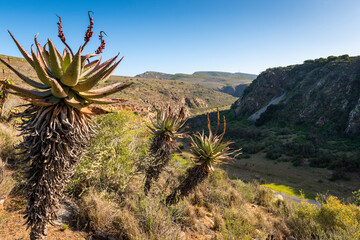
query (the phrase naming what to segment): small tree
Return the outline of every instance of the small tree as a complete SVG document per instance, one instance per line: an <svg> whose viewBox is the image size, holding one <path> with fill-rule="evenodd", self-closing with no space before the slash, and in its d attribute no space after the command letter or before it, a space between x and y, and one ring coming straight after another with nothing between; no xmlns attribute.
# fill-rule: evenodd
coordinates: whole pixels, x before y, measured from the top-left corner
<svg viewBox="0 0 360 240"><path fill-rule="evenodd" d="M214 135L212 132L210 122L209 113L207 113L207 125L209 132L209 136L206 136L203 131L201 134L198 132L191 137L192 154L196 164L195 166L187 170L187 176L180 184L177 188L173 190L171 194L166 198L166 204L172 204L176 203L183 197L187 196L201 183L205 180L214 169L214 165L225 163L237 156L239 153L232 157L238 150L234 151L230 151L229 144L230 146L231 142L224 142L223 138L225 134L226 126L225 116L224 119L223 131L220 135L216 135L220 125L220 121L219 110L217 112L217 128Z"/></svg>

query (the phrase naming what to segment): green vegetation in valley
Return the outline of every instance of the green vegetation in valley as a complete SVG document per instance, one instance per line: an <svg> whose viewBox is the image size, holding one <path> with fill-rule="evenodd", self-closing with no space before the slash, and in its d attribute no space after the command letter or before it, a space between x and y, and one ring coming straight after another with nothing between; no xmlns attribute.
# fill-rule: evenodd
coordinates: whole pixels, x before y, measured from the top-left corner
<svg viewBox="0 0 360 240"><path fill-rule="evenodd" d="M262 184L260 185L271 189L278 192L284 193L291 196L296 196L300 198L312 199L316 199L315 198L314 194L308 193L303 192L302 190L297 188L284 185L280 184L270 183L266 183L268 184Z"/></svg>
<svg viewBox="0 0 360 240"><path fill-rule="evenodd" d="M359 147L360 139L356 138L346 138L330 136L327 134L316 129L303 127L299 128L294 128L283 126L280 124L266 125L258 126L245 118L241 119L235 119L233 110L226 110L222 112L228 119L226 139L233 141L233 148L242 148L243 154L240 156L241 160L236 160L229 166L224 167L231 176L238 177L249 180L259 179L264 183L272 183L284 185L292 187L296 189L302 189L308 194L313 197L318 193L326 194L328 191L332 194L345 199L351 196L353 191L357 189L360 178L356 173L360 168L360 164L359 160L360 152ZM201 115L189 120L189 125L194 129L201 129L201 122L205 121L206 115ZM216 119L216 113L211 114L212 119ZM342 183L346 185L346 188L342 187Z"/></svg>

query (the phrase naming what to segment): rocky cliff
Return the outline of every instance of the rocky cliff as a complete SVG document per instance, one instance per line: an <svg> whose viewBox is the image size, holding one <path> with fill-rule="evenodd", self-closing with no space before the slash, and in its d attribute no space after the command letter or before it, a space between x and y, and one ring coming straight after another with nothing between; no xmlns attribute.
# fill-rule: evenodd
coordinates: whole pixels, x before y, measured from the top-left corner
<svg viewBox="0 0 360 240"><path fill-rule="evenodd" d="M237 117L241 118L246 117L257 121L258 126L269 122L285 124L302 124L319 128L325 130L331 134L336 134L352 136L360 136L360 57L349 57L347 54L339 57L331 57L305 61L304 64L268 69L260 74L250 85L244 92L243 96L233 104L232 108L234 109ZM259 115L259 111L264 112Z"/></svg>

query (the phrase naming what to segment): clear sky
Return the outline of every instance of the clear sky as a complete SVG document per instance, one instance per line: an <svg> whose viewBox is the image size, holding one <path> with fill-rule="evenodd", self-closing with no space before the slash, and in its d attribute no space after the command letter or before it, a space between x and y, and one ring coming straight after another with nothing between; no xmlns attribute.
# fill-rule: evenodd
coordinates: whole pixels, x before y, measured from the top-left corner
<svg viewBox="0 0 360 240"><path fill-rule="evenodd" d="M53 39L57 47L64 48L57 36L57 14L63 18L63 29L69 45L75 49L82 45L85 32L88 24L87 10L94 11L94 36L86 49L89 52L95 51L99 43L97 36L100 30L107 32L106 43L103 58L107 59L119 52L125 57L114 74L132 76L147 71L157 71L169 73L188 73L204 70L253 73L257 74L270 67L283 66L304 62L304 60L343 54L360 55L360 0L162 0L74 1L25 1L21 0L11 1L0 0L0 54L21 56L6 30L10 29L20 43L29 51L35 34L39 32L39 41L45 43L47 38Z"/></svg>

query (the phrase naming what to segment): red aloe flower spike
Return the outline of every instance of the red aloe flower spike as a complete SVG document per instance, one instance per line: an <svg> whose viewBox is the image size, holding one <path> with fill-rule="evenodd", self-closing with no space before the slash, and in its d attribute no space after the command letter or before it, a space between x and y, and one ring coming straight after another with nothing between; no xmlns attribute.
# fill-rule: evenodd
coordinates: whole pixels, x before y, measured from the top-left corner
<svg viewBox="0 0 360 240"><path fill-rule="evenodd" d="M88 11L89 21L90 19L90 25L89 25L87 30L85 34L84 40L85 42L82 47L83 50L84 48L90 40L93 34L93 31L92 31L94 24L93 19L94 18L90 16L90 12L93 14L95 14L91 11Z"/></svg>
<svg viewBox="0 0 360 240"><path fill-rule="evenodd" d="M101 43L99 47L96 51L95 53L98 54L102 53L102 52L105 48L105 40L103 40L103 35L104 33L107 37L107 34L103 31L101 31L99 37L99 41L100 39Z"/></svg>
<svg viewBox="0 0 360 240"><path fill-rule="evenodd" d="M61 17L57 15L55 15L59 18L59 22L57 23L58 25L58 36L64 44L69 50L71 53L73 57L74 55L71 49L66 42L66 40L64 34L62 30L62 24L61 26L62 21Z"/></svg>

